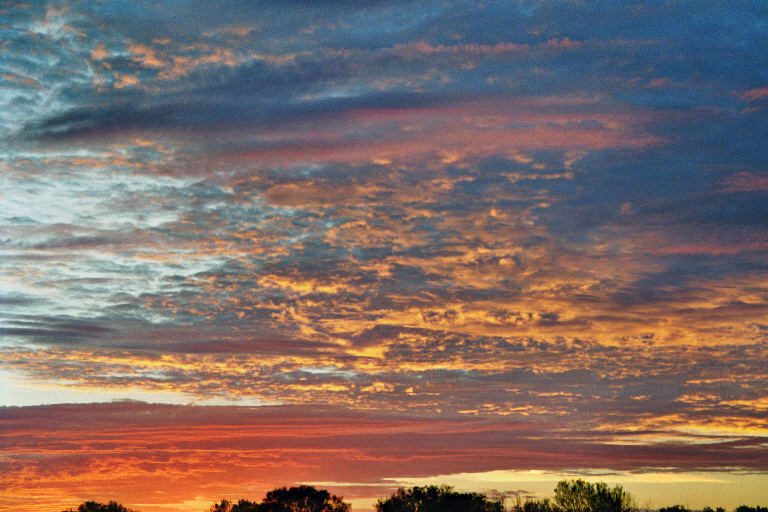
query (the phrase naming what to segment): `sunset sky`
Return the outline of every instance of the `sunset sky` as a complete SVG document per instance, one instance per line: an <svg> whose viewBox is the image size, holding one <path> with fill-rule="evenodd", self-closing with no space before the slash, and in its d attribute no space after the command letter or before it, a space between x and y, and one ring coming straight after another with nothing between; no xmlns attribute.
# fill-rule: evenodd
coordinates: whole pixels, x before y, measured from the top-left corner
<svg viewBox="0 0 768 512"><path fill-rule="evenodd" d="M259 500L274 487L306 482L343 496L362 512L398 487L438 482L509 497L550 495L558 479L577 476L624 485L643 506L768 505L768 2L756 1L291 1L275 2L214 0L47 2L0 2L0 508L6 512L58 512L87 500L115 500L142 512L202 512L221 498Z"/></svg>

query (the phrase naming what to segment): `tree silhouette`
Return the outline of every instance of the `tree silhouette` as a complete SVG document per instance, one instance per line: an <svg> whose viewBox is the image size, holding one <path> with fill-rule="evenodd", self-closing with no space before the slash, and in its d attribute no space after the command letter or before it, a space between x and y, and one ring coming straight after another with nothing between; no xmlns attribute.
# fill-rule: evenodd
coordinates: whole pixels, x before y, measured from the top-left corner
<svg viewBox="0 0 768 512"><path fill-rule="evenodd" d="M86 501L78 506L77 510L70 509L63 512L135 512L122 505L113 501L111 501L106 504L99 503L94 501Z"/></svg>
<svg viewBox="0 0 768 512"><path fill-rule="evenodd" d="M510 509L510 512L559 512L559 510L548 498L540 499L536 499L528 497L523 501L520 496L517 496L515 502Z"/></svg>
<svg viewBox="0 0 768 512"><path fill-rule="evenodd" d="M557 484L553 499L517 498L508 512L639 512L631 495L619 485L612 488L602 482L594 484L580 480L562 481ZM375 506L376 512L504 512L503 501L490 499L485 494L456 492L450 485L432 486L399 489L389 497L379 499ZM260 503L242 499L237 503L224 499L210 507L207 512L350 512L350 504L324 490L319 490L311 486L302 485L291 487L281 487L268 492ZM113 501L104 504L93 501L85 501L75 509L69 509L61 512L137 512ZM740 505L732 512L768 512L768 507ZM658 512L692 512L682 505L659 508ZM703 512L726 512L723 508L704 507Z"/></svg>
<svg viewBox="0 0 768 512"><path fill-rule="evenodd" d="M327 490L319 490L311 486L302 485L289 488L284 487L276 489L267 493L265 498L259 506L259 512L349 512L350 505L342 501L340 497L332 495Z"/></svg>
<svg viewBox="0 0 768 512"><path fill-rule="evenodd" d="M208 512L259 512L261 509L261 504L242 499L235 503L225 499L220 502L213 505L209 508Z"/></svg>
<svg viewBox="0 0 768 512"><path fill-rule="evenodd" d="M688 508L682 505L672 505L674 506L665 507L661 507L658 512L691 512Z"/></svg>
<svg viewBox="0 0 768 512"><path fill-rule="evenodd" d="M231 506L231 512L259 512L260 510L261 504L242 499L235 504Z"/></svg>
<svg viewBox="0 0 768 512"><path fill-rule="evenodd" d="M481 493L462 493L453 491L451 486L436 486L414 487L410 489L400 489L387 499L379 499L375 506L376 512L442 512L446 511L455 512L504 512L502 500L497 501L491 500Z"/></svg>
<svg viewBox="0 0 768 512"><path fill-rule="evenodd" d="M232 508L232 504L229 500L223 499L220 503L216 503L209 508L208 512L231 512Z"/></svg>
<svg viewBox="0 0 768 512"><path fill-rule="evenodd" d="M553 500L559 509L565 512L635 512L637 508L631 495L618 485L610 489L604 482L592 484L579 479L571 481L562 481L557 484Z"/></svg>
<svg viewBox="0 0 768 512"><path fill-rule="evenodd" d="M224 499L219 503L212 505L207 512L349 512L350 505L342 501L340 497L332 495L327 491L317 489L311 486L302 485L288 488L284 487L275 489L267 493L265 499L258 503L242 499L235 503Z"/></svg>

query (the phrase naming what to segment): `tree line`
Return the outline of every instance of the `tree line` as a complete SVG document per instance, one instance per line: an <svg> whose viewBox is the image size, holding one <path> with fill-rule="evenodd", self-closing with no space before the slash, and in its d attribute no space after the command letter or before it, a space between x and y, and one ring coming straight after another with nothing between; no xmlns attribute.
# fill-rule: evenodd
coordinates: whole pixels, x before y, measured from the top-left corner
<svg viewBox="0 0 768 512"><path fill-rule="evenodd" d="M602 482L591 483L579 479L561 481L556 485L552 498L516 498L509 508L505 508L504 499L491 497L479 492L459 492L450 486L416 486L408 489L402 488L386 498L380 498L375 505L375 512L641 512L631 494L618 485L611 487ZM350 512L350 505L341 497L311 486L301 485L274 489L267 493L264 499L259 502L242 499L236 502L224 499L210 507L206 512ZM105 504L87 500L76 509L70 509L62 512L137 512L113 501ZM735 508L732 512L768 512L768 507L759 506L753 507L743 505ZM693 512L683 505L659 508L657 512ZM721 507L714 508L707 506L701 512L727 512ZM646 506L643 512L650 512Z"/></svg>

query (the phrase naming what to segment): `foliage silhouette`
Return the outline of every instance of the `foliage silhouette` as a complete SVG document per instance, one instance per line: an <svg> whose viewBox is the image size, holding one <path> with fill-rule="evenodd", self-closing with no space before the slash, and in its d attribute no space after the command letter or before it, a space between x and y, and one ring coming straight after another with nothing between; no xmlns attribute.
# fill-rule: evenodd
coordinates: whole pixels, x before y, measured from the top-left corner
<svg viewBox="0 0 768 512"><path fill-rule="evenodd" d="M659 509L659 512L691 512L687 507L677 504L679 505L675 505L667 507L663 507Z"/></svg>
<svg viewBox="0 0 768 512"><path fill-rule="evenodd" d="M631 495L619 485L610 488L603 482L593 484L580 479L568 481L560 481L555 488L553 500L558 509L567 512L636 512L637 508Z"/></svg>
<svg viewBox="0 0 768 512"><path fill-rule="evenodd" d="M376 512L440 512L444 511L457 512L504 512L502 500L496 501L492 500L480 493L462 493L454 491L451 486L435 486L415 487L408 489L399 489L387 499L379 499L375 506Z"/></svg>
<svg viewBox="0 0 768 512"><path fill-rule="evenodd" d="M79 505L76 510L71 509L63 512L135 512L113 501L111 501L106 504L99 503L94 501L86 501Z"/></svg>
<svg viewBox="0 0 768 512"><path fill-rule="evenodd" d="M210 507L208 512L349 512L350 505L342 501L340 497L332 495L327 491L317 489L311 486L302 485L288 488L284 487L275 489L267 493L261 504L242 499L236 503L231 502L226 499Z"/></svg>
<svg viewBox="0 0 768 512"><path fill-rule="evenodd" d="M209 508L208 512L259 512L261 509L261 504L242 499L235 503L225 499L224 498L221 502L213 505Z"/></svg>
<svg viewBox="0 0 768 512"><path fill-rule="evenodd" d="M231 505L231 512L259 512L261 505L258 503L243 499L241 499L235 504Z"/></svg>
<svg viewBox="0 0 768 512"><path fill-rule="evenodd" d="M562 481L557 484L553 499L517 498L507 512L639 512L631 495L618 485L610 489L604 482L593 484L580 480ZM375 506L376 512L505 512L502 500L494 500L481 493L468 493L456 492L450 485L400 488L388 498L379 499ZM291 487L281 487L268 492L260 503L242 499L235 503L225 499L211 506L207 512L350 512L350 505L337 496L310 486L303 485ZM75 509L69 509L62 512L137 512L113 501L104 504L93 501L85 501ZM768 507L740 505L732 512L768 512ZM683 505L659 508L657 512L693 512ZM725 512L724 508L704 507L703 512Z"/></svg>
<svg viewBox="0 0 768 512"><path fill-rule="evenodd" d="M223 499L220 503L216 503L209 508L208 512L230 512L232 508L232 504L229 500Z"/></svg>
<svg viewBox="0 0 768 512"><path fill-rule="evenodd" d="M327 490L319 490L311 486L303 485L289 488L284 487L268 492L260 507L260 512L348 512L350 508L349 504L342 501L340 497L332 495Z"/></svg>
<svg viewBox="0 0 768 512"><path fill-rule="evenodd" d="M548 498L540 499L535 499L528 497L524 501L518 496L515 502L510 509L510 512L559 512L559 510Z"/></svg>

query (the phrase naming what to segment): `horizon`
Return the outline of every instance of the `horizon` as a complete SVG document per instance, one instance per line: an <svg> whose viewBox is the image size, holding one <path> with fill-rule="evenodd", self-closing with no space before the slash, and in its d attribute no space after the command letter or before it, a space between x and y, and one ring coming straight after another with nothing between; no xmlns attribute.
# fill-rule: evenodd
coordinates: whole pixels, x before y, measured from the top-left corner
<svg viewBox="0 0 768 512"><path fill-rule="evenodd" d="M448 484L465 491L546 497L563 478L622 485L642 506L768 506L768 62L768 3L752 0L712 6L693 1L350 1L172 0L34 1L0 5L0 504L5 512L62 511L85 501L115 501L140 512L203 511L222 498L253 499L274 488L302 483L327 488L363 511L401 485Z"/></svg>
<svg viewBox="0 0 768 512"><path fill-rule="evenodd" d="M527 503L532 502L540 504L553 504L555 510L564 510L552 493L544 497L526 493L520 493L510 494L493 490L489 491L466 490L462 491L451 485L431 483L395 487L391 493L374 498L358 499L357 508L347 499L329 492L328 496L343 502L351 510L361 510L361 503L365 503L368 510L376 510L380 503L396 496L399 491L414 491L418 489L434 488L459 493L470 492L488 502L498 502L504 511L520 512ZM567 479L558 481L558 487L563 483L582 481L588 484L595 484L606 485L608 489L621 491L630 500L626 503L634 512L649 512L655 510L659 512L713 512L717 511L736 512L747 508L746 512L760 512L766 508L762 506L751 506L741 505L730 509L718 506L707 505L699 509L694 508L678 503L672 506L663 507L653 507L650 498L642 504L638 503L635 497L619 484L608 485L605 481L593 478L584 479L580 477L574 478L571 474ZM253 497L241 498L223 498L203 511L213 511L215 507L226 504L233 505L248 502L255 505L260 501ZM306 484L299 483L293 485L293 489L307 486L311 489L323 492L327 490L312 484ZM142 512L111 500L109 504L115 504L128 509L128 512ZM265 492L266 497L261 500L267 500L270 492L281 490L279 487ZM89 500L81 504L107 505ZM76 508L72 507L61 512L73 512ZM228 512L230 508L226 508L223 512ZM282 490L289 489L283 485ZM221 508L216 509L221 512Z"/></svg>

